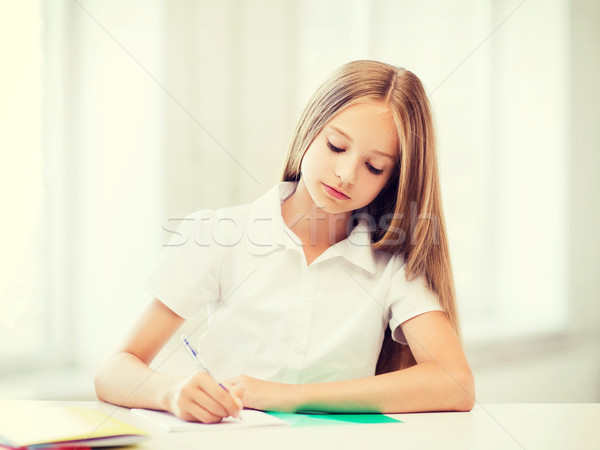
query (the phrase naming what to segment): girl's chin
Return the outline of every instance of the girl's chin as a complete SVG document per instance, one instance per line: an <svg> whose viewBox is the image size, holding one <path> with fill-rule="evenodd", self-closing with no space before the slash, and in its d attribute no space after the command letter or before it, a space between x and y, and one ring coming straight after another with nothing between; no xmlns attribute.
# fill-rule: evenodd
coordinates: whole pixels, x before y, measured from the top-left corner
<svg viewBox="0 0 600 450"><path fill-rule="evenodd" d="M319 202L314 202L315 206L320 211L328 214L335 215L345 214L349 212L344 208L340 208L340 206L332 203L326 200Z"/></svg>

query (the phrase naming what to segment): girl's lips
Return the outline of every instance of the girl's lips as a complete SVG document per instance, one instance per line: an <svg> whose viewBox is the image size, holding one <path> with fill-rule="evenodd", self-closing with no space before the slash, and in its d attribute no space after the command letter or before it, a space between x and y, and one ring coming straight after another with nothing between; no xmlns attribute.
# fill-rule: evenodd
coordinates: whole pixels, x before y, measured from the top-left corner
<svg viewBox="0 0 600 450"><path fill-rule="evenodd" d="M342 193L329 186L324 183L323 184L324 188L327 193L335 198L344 200L345 199L349 199L349 197Z"/></svg>

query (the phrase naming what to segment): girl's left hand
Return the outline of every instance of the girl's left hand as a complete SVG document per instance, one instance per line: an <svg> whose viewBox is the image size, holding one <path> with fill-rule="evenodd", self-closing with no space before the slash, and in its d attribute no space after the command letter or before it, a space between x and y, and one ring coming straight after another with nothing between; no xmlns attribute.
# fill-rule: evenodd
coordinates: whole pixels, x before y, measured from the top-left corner
<svg viewBox="0 0 600 450"><path fill-rule="evenodd" d="M277 383L261 380L244 375L240 375L224 381L224 385L233 393L242 400L243 407L265 411L290 412L295 412L296 408L295 397L298 386L290 384Z"/></svg>

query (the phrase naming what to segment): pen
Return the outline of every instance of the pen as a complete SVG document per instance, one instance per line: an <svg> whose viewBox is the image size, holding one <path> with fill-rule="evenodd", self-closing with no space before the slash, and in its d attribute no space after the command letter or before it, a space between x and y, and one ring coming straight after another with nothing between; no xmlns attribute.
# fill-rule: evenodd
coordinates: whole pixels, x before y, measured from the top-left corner
<svg viewBox="0 0 600 450"><path fill-rule="evenodd" d="M202 370L207 373L210 377L214 379L205 363L202 361L197 352L187 339L185 335L182 335L181 338L185 347L187 351L198 366ZM229 392L223 384L219 382L218 384L226 391Z"/></svg>

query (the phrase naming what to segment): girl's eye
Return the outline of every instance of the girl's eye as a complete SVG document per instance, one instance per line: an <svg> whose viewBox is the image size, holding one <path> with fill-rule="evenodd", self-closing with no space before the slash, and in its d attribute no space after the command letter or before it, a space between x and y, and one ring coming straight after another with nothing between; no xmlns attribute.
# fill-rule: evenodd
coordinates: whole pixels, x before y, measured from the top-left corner
<svg viewBox="0 0 600 450"><path fill-rule="evenodd" d="M368 170L372 173L376 175L379 175L383 173L383 169L378 169L374 167L370 164L366 163ZM338 153L345 151L344 149L339 148L335 146L330 142L328 140L327 144L331 151Z"/></svg>
<svg viewBox="0 0 600 450"><path fill-rule="evenodd" d="M382 173L383 173L383 171L382 169L378 169L374 167L368 163L366 163L369 170L370 171L374 174L379 175Z"/></svg>
<svg viewBox="0 0 600 450"><path fill-rule="evenodd" d="M335 146L330 142L328 140L327 144L330 149L334 152L339 153L344 151L344 149L339 148Z"/></svg>

